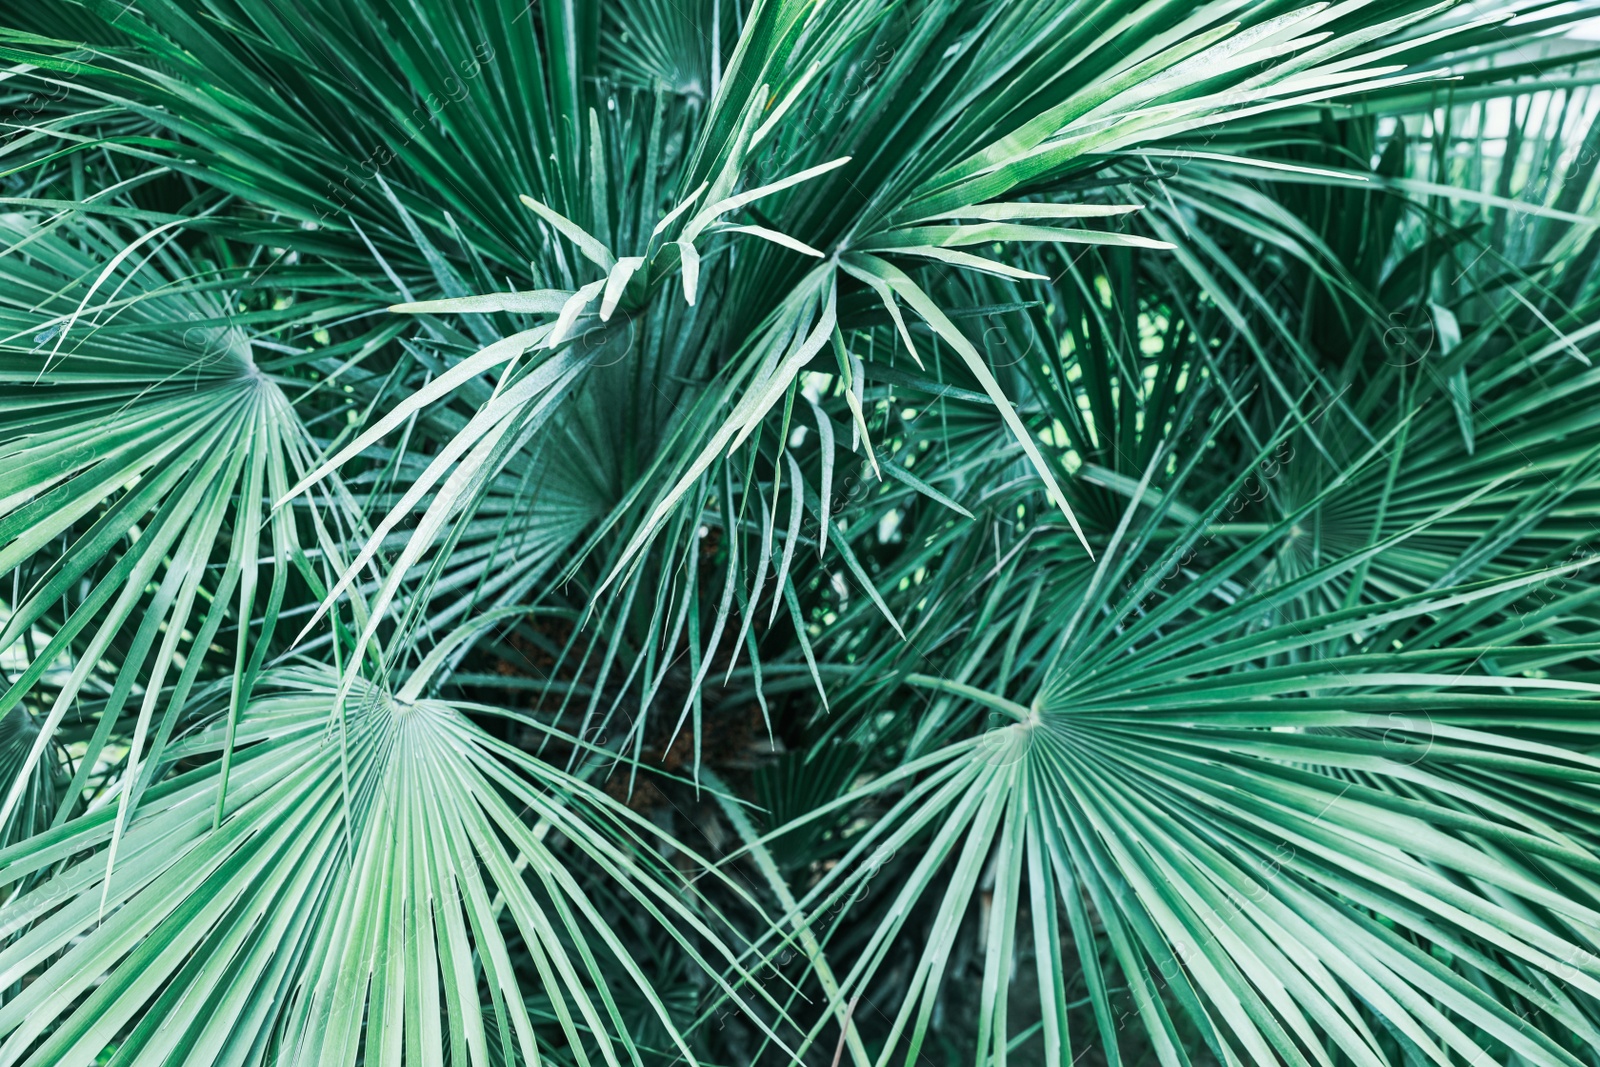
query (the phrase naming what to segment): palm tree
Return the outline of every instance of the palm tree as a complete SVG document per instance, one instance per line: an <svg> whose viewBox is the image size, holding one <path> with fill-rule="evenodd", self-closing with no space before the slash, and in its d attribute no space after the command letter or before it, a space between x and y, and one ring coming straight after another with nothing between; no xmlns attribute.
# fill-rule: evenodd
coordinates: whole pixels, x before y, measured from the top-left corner
<svg viewBox="0 0 1600 1067"><path fill-rule="evenodd" d="M1179 4L1141 0L41 0L0 17L0 935L0 1064L1075 1064L1600 1064L1600 585L1598 67L1587 0L1492 9L1417 2Z"/></svg>

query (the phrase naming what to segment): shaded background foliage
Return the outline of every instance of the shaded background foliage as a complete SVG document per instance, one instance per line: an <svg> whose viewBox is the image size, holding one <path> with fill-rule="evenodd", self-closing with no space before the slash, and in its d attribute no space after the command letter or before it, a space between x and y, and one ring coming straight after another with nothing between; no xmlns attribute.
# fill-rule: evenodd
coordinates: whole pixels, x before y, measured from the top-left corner
<svg viewBox="0 0 1600 1067"><path fill-rule="evenodd" d="M1600 471L1594 187L1600 143L1589 5L1183 4L1151 0L534 1L59 0L0 8L0 232L0 1061L39 1063L1594 1063L1600 1040L1594 568Z"/></svg>

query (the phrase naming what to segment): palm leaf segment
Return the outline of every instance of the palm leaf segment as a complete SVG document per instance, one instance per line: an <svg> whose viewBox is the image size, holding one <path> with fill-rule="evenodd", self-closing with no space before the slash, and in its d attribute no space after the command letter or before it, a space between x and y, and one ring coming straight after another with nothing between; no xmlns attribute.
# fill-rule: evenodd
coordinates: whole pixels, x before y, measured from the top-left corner
<svg viewBox="0 0 1600 1067"><path fill-rule="evenodd" d="M1428 387L1451 405L1372 420L1385 377L1344 407L1307 344L1249 320L1272 303L1192 212L1288 248L1359 315L1379 316L1385 292L1327 266L1321 245L1252 187L1233 212L1216 206L1274 123L1307 124L1331 101L1400 114L1427 104L1451 52L1494 54L1529 35L1420 6L1201 9L1122 4L1103 21L1059 4L709 3L669 15L654 5L484 4L455 15L362 2L294 24L252 3L48 11L6 40L19 75L60 87L15 145L5 275L1 551L25 592L7 602L5 719L4 1056L40 1062L159 1061L200 1048L216 1062L497 1059L643 1059L613 995L619 970L682 1055L690 1040L576 879L589 867L664 926L719 992L750 1009L748 960L797 943L825 994L799 1045L837 1022L857 1063L868 1057L851 1015L924 897L938 901L879 1058L923 1047L970 900L985 892L979 1060L1006 1058L1010 960L1031 939L1047 1062L1076 1058L1065 967L1074 952L1105 1057L1120 1061L1118 973L1162 1063L1388 1061L1573 1063L1596 1042L1586 681L1565 676L1584 660L1587 593L1547 596L1570 537L1552 520L1591 479L1582 462L1549 491L1507 494L1506 453L1477 448L1480 399L1553 469L1587 428L1580 407L1541 427L1525 367L1580 348L1572 307L1536 307L1533 349L1495 350L1493 329L1460 346ZM484 628L417 648L433 621L550 596L560 579L577 579L610 644L567 643L591 691L584 726L641 693L621 753L634 752L681 641L690 666L667 711L699 741L706 679L744 645L755 697L831 680L830 737L891 744L904 761L805 821L893 795L887 815L797 892L738 807L723 803L785 914L736 961L647 859L658 837L585 782L473 726L489 710L422 698ZM1163 406L1089 355L1116 331L1075 322L1077 376L1000 368L958 322L957 294L993 291L1057 343L1050 309L1087 308L1139 250L1172 250L1178 269L1149 268L1171 297ZM1225 426L1250 444L1289 435L1333 461L1254 524L1216 531L1226 500L1187 481ZM863 523L830 515L829 479L846 438L893 488L883 516L915 514L919 549L881 569ZM886 441L897 381L938 399L979 460L948 475L911 472L908 440ZM883 920L848 948L812 924L911 843L924 848ZM800 598L847 584L794 552L804 538L866 594L830 603L847 623L887 618L886 648L932 649L947 673L808 622ZM996 562L922 587L936 548L978 555L950 512L1012 531L1021 514L1060 511L1071 529L1036 526ZM604 440L638 367L667 399L640 439L594 464L559 447ZM139 170L133 186L57 214L74 155ZM763 683L751 621L769 576L795 636ZM1312 392L1358 437L1398 446L1331 456L1297 397ZM729 543L707 595L678 576L712 525ZM293 597L318 667L283 668L279 617ZM201 206L164 214L134 193L176 175ZM935 692L932 714L883 729L885 700ZM1531 514L1479 537L1461 525L1513 498ZM1200 389L1201 365L1261 375L1260 390ZM1256 371L1226 361L1198 325L1244 338ZM1311 520L1334 533L1322 554L1283 562ZM1351 175L1279 160L1264 168L1343 188ZM1129 176L1175 157L1189 169L1169 187ZM825 452L803 452L791 416L808 406ZM1177 462L1201 397L1220 414ZM524 566L488 579L505 546L531 542ZM564 500L559 518L521 507L552 485ZM1447 462L1464 489L1433 492L1425 472ZM1013 723L970 737L973 705ZM327 183L330 158L371 176ZM1549 217L1582 221L1563 193ZM601 25L637 34L601 48ZM1202 575L1177 592L1160 575Z"/></svg>
<svg viewBox="0 0 1600 1067"><path fill-rule="evenodd" d="M504 1062L536 1062L551 1021L532 1019L507 949L507 931L516 934L552 1006L558 1047L596 1046L598 1061L615 1064L637 1056L607 985L619 967L645 995L672 1035L677 1026L629 954L546 839L554 835L574 845L684 941L709 931L656 874L640 867L635 852L644 824L588 785L485 735L449 705L398 698L363 684L346 707L335 707L339 676L325 668L274 671L231 730L225 719L171 744L169 759L199 766L151 787L110 857L119 830L114 806L89 813L9 849L3 856L7 887L26 886L39 871L55 868L43 884L13 894L5 911L9 942L0 959L7 985L49 958L53 979L34 982L0 1009L6 1059L45 1065L91 1059L114 1040L120 1058L150 1062L178 1054L213 1063L284 1062L325 1063L365 1052L375 1060L427 1059L445 1048L459 1062L483 1061L492 1046ZM222 822L213 822L225 754L234 750Z"/></svg>

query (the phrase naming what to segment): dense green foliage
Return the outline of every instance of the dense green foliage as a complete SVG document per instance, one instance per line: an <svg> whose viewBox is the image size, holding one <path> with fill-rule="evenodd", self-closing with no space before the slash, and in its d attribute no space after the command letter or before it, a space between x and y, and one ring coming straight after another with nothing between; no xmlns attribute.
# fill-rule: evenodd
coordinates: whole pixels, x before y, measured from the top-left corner
<svg viewBox="0 0 1600 1067"><path fill-rule="evenodd" d="M0 11L0 1064L1043 1064L1600 1065L1600 320L1600 56L1576 33L1589 5L1156 0L18 0Z"/></svg>

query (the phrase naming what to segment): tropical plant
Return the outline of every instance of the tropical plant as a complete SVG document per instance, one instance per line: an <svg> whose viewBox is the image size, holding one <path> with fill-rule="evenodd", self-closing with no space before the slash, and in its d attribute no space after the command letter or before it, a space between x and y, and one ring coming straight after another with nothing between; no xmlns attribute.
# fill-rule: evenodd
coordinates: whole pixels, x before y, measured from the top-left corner
<svg viewBox="0 0 1600 1067"><path fill-rule="evenodd" d="M34 0L0 21L0 1064L1305 1064L1600 1065L1600 428L1599 51L1584 43L1594 4L1539 0L1493 11L1415 0L1310 5L1102 0Z"/></svg>

